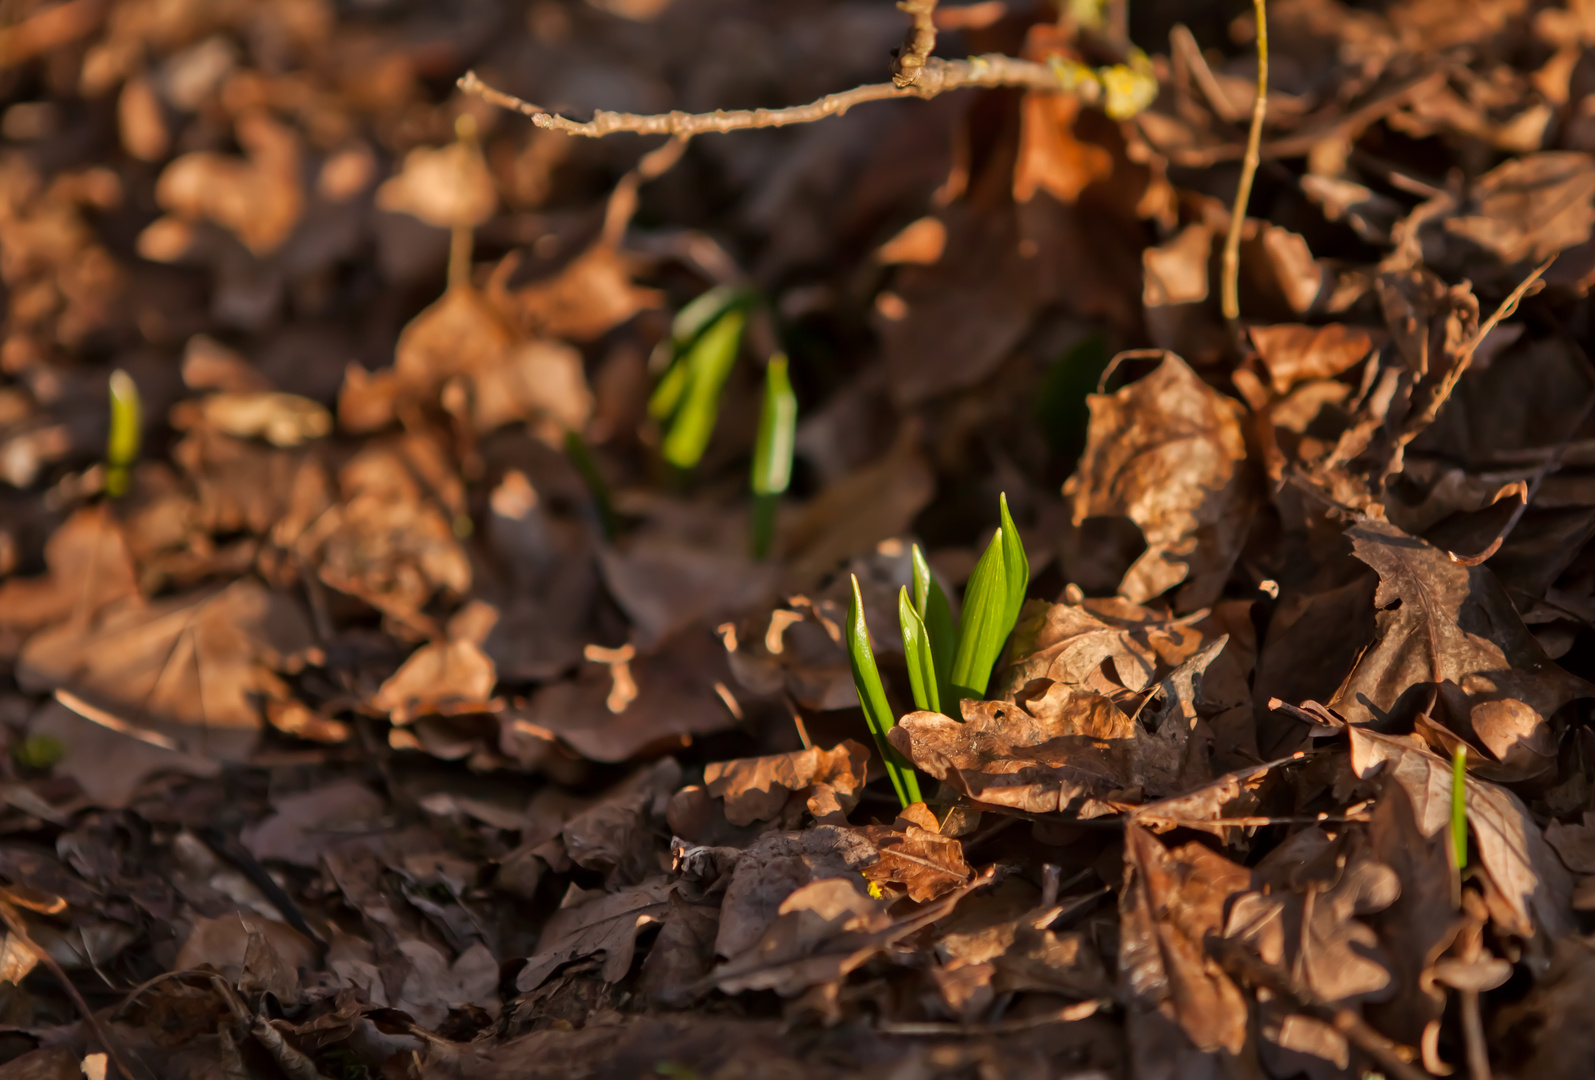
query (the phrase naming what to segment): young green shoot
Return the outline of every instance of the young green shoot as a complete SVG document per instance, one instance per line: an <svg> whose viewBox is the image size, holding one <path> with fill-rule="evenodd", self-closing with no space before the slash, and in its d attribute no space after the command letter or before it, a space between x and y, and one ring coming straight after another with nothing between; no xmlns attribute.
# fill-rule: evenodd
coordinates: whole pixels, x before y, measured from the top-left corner
<svg viewBox="0 0 1595 1080"><path fill-rule="evenodd" d="M950 671L953 699L982 699L985 695L993 668L1016 622L1028 583L1029 569L1021 539L1009 513L1004 494L1000 508L1001 523L977 564L967 586L958 629L956 649Z"/></svg>
<svg viewBox="0 0 1595 1080"><path fill-rule="evenodd" d="M112 373L109 382L110 412L110 428L107 445L106 458L105 492L114 499L125 495L130 485L130 470L139 457L142 425L140 396L135 382L125 371L118 369Z"/></svg>
<svg viewBox="0 0 1595 1080"><path fill-rule="evenodd" d="M1453 753L1450 826L1450 838L1458 876L1467 864L1468 840L1466 810L1466 766L1467 746L1459 742Z"/></svg>
<svg viewBox="0 0 1595 1080"><path fill-rule="evenodd" d="M955 709L956 703L952 697L950 677L952 659L956 652L957 632L946 595L931 573L928 563L917 544L911 550L914 610L923 623L936 674L937 696L944 709Z"/></svg>
<svg viewBox="0 0 1595 1080"><path fill-rule="evenodd" d="M910 598L908 587L900 588L899 605L899 618L906 659L914 701L919 710L942 712L940 687L934 657L934 652L925 623Z"/></svg>
<svg viewBox="0 0 1595 1080"><path fill-rule="evenodd" d="M770 358L766 370L765 389L754 449L750 486L754 497L753 508L752 545L754 557L762 560L767 556L773 539L776 509L790 482L795 444L797 401L790 382L787 357L778 354Z"/></svg>
<svg viewBox="0 0 1595 1080"><path fill-rule="evenodd" d="M852 598L847 618L846 633L850 662L858 698L887 771L902 806L922 801L917 775L912 766L888 741L888 732L896 723L896 717L886 696L871 646L862 604L862 598L857 578L852 576Z"/></svg>
<svg viewBox="0 0 1595 1080"><path fill-rule="evenodd" d="M613 541L618 531L618 519L614 509L609 487L585 442L576 431L567 431L565 438L565 452L584 481L595 506L599 523L606 539Z"/></svg>
<svg viewBox="0 0 1595 1080"><path fill-rule="evenodd" d="M653 419L669 425L662 450L667 461L684 470L696 465L706 449L716 423L721 390L739 351L749 295L726 286L710 289L686 305L675 317L670 337L658 347L650 365L665 368L647 406Z"/></svg>

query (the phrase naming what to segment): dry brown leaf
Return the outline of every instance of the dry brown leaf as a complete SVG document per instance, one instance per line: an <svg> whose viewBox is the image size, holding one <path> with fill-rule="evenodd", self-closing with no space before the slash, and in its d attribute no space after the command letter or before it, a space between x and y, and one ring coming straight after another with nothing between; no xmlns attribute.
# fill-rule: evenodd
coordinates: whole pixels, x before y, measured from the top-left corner
<svg viewBox="0 0 1595 1080"><path fill-rule="evenodd" d="M862 870L877 858L874 846L859 832L823 824L798 833L771 833L760 838L737 856L724 896L715 946L717 956L732 958L750 952L778 915L781 905L796 889L825 878L852 877L863 890Z"/></svg>
<svg viewBox="0 0 1595 1080"><path fill-rule="evenodd" d="M1285 395L1297 384L1308 380L1333 378L1362 362L1379 343L1375 333L1366 329L1336 323L1318 327L1296 324L1248 327L1248 333L1266 367L1275 393Z"/></svg>
<svg viewBox="0 0 1595 1080"><path fill-rule="evenodd" d="M492 660L482 652L481 644L497 619L497 612L483 601L473 601L451 620L446 640L430 642L416 650L393 675L383 682L371 699L372 708L388 713L391 724L404 725L419 716L431 714L455 715L463 713L495 710L503 704L490 699L498 677Z"/></svg>
<svg viewBox="0 0 1595 1080"><path fill-rule="evenodd" d="M536 950L516 977L516 987L523 992L538 988L562 963L599 953L604 955L602 974L606 982L617 982L630 970L638 934L645 926L662 921L668 912L668 899L673 887L661 877L611 894L571 885L559 907L540 933Z"/></svg>
<svg viewBox="0 0 1595 1080"><path fill-rule="evenodd" d="M776 755L708 764L703 781L710 795L724 800L725 817L733 826L777 819L793 795L801 795L821 785L827 785L845 813L858 803L870 753L858 742L847 740L829 751L813 748Z"/></svg>
<svg viewBox="0 0 1595 1080"><path fill-rule="evenodd" d="M1004 695L1010 698L1024 691L1033 680L1044 679L1109 695L1127 690L1139 693L1198 652L1204 637L1188 620L1174 620L1119 597L1052 604L1031 601L1024 607L1008 648L1013 659L1003 676Z"/></svg>
<svg viewBox="0 0 1595 1080"><path fill-rule="evenodd" d="M1114 156L1104 147L1075 139L1072 128L1082 106L1077 96L1029 90L1022 99L1020 109L1020 143L1013 173L1013 198L1020 202L1029 202L1039 190L1044 190L1064 204L1074 203L1087 186L1112 176Z"/></svg>
<svg viewBox="0 0 1595 1080"><path fill-rule="evenodd" d="M1220 593L1249 525L1251 505L1242 464L1246 456L1237 403L1207 386L1179 357L1165 352L1155 371L1111 394L1092 395L1087 449L1063 493L1071 500L1074 525L1094 516L1126 516L1140 526L1147 548L1126 573L1119 592L1134 603L1142 603L1184 583L1177 604L1186 611L1212 602Z"/></svg>
<svg viewBox="0 0 1595 1080"><path fill-rule="evenodd" d="M376 192L376 206L385 211L408 214L438 228L473 228L486 222L497 208L497 194L492 175L475 141L460 140L440 148L418 147L408 153L399 172L381 185Z"/></svg>
<svg viewBox="0 0 1595 1080"><path fill-rule="evenodd" d="M354 780L338 780L311 790L275 799L273 814L243 830L241 840L255 858L278 860L310 868L318 866L321 851L335 843L343 832L357 826L367 826L379 819L386 809L386 802L366 785Z"/></svg>
<svg viewBox="0 0 1595 1080"><path fill-rule="evenodd" d="M1377 634L1328 705L1353 723L1404 719L1422 711L1463 739L1488 749L1512 779L1533 776L1550 767L1556 749L1550 717L1567 702L1590 693L1589 686L1552 663L1522 622L1505 591L1488 568L1462 565L1431 545L1382 522L1366 520L1347 530L1357 557L1380 573L1380 583L1375 596Z"/></svg>
<svg viewBox="0 0 1595 1080"><path fill-rule="evenodd" d="M246 156L241 158L209 151L195 151L174 160L162 173L156 187L156 199L163 208L189 222L209 220L230 230L257 258L269 255L284 243L302 216L304 200L299 143L294 131L262 111L250 111L239 117L235 126L236 137Z"/></svg>
<svg viewBox="0 0 1595 1080"><path fill-rule="evenodd" d="M864 876L877 884L898 884L906 889L911 900L918 902L932 901L964 884L973 873L964 858L961 841L954 837L940 835L939 831L901 819L891 828L875 826L865 828L864 833L877 848L879 859L864 870ZM935 818L927 813L928 825L935 826Z"/></svg>
<svg viewBox="0 0 1595 1080"><path fill-rule="evenodd" d="M69 623L39 632L27 641L16 665L19 684L35 692L64 689L131 722L149 725L192 750L226 761L244 759L255 745L262 723L256 696L283 696L282 684L275 672L294 672L320 655L307 619L296 602L245 578L220 590L143 604L129 600L107 609L93 624Z"/></svg>
<svg viewBox="0 0 1595 1080"><path fill-rule="evenodd" d="M104 504L80 509L58 527L44 547L48 574L41 578L12 579L0 584L0 626L18 630L30 630L65 620L77 624L84 623L109 604L138 597L135 570L122 529Z"/></svg>
<svg viewBox="0 0 1595 1080"><path fill-rule="evenodd" d="M1575 824L1566 824L1554 820L1546 827L1545 838L1556 851L1567 868L1577 874L1595 874L1595 815L1586 810L1582 822Z"/></svg>
<svg viewBox="0 0 1595 1080"><path fill-rule="evenodd" d="M1477 843L1481 861L1513 917L1505 929L1526 938L1542 931L1554 938L1570 931L1573 880L1543 836L1538 824L1517 796L1501 786L1470 776L1465 788L1468 823ZM1411 743L1353 725L1349 727L1351 739L1351 765L1359 777L1369 777L1383 766L1383 773L1405 790L1412 802L1419 831L1428 839L1449 826L1452 763Z"/></svg>
<svg viewBox="0 0 1595 1080"><path fill-rule="evenodd" d="M1250 888L1250 872L1195 842L1169 851L1151 833L1133 824L1126 826L1125 853L1128 879L1120 901L1121 927L1119 953L1120 982L1135 1008L1144 1012L1156 1011L1179 1026L1195 1049L1239 1055L1247 1041L1247 1003L1236 985L1206 953L1206 937L1222 935L1228 902Z"/></svg>
<svg viewBox="0 0 1595 1080"><path fill-rule="evenodd" d="M1595 159L1588 154L1565 151L1550 151L1513 158L1491 170L1472 184L1466 212L1446 219L1443 224L1447 234L1465 239L1494 254L1504 263L1536 262L1588 240L1595 225Z"/></svg>
<svg viewBox="0 0 1595 1080"><path fill-rule="evenodd" d="M440 950L425 941L412 940L399 943L397 950L410 962L410 969L405 976L395 1007L408 1013L419 1023L430 1029L436 1029L453 1009L470 1006L482 1009L491 1017L496 1017L499 1011L497 988L499 981L499 967L490 950L479 941L468 947L451 964Z"/></svg>
<svg viewBox="0 0 1595 1080"><path fill-rule="evenodd" d="M263 438L274 446L290 447L331 434L332 426L331 414L318 403L297 395L273 392L228 392L209 395L198 402L197 409L202 422L225 434L240 438ZM174 426L181 426L174 415Z"/></svg>
<svg viewBox="0 0 1595 1080"><path fill-rule="evenodd" d="M657 290L638 287L633 281L635 270L631 259L600 240L551 277L514 290L511 301L529 329L552 338L584 342L598 337L644 310L662 306L665 297Z"/></svg>

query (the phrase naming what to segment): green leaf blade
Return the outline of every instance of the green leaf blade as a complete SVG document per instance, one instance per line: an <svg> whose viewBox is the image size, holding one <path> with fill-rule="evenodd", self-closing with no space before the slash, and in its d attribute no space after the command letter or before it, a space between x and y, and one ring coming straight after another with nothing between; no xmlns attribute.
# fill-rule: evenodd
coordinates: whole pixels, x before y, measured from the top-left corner
<svg viewBox="0 0 1595 1080"><path fill-rule="evenodd" d="M937 709L957 718L951 710L956 709L956 702L952 695L951 668L957 649L957 633L946 594L934 578L926 560L917 544L911 548L914 588L914 607L924 623L935 667L939 700L945 708Z"/></svg>
<svg viewBox="0 0 1595 1080"><path fill-rule="evenodd" d="M999 527L978 562L967 586L958 632L958 645L950 676L954 694L959 698L982 699L985 693L992 669L1006 637L1003 621L1008 601L1006 567L1002 551L1002 531Z"/></svg>
<svg viewBox="0 0 1595 1080"><path fill-rule="evenodd" d="M899 619L912 690L916 706L921 710L941 712L940 693L933 656L934 650L924 622L911 601L907 587L901 587L899 599Z"/></svg>
<svg viewBox="0 0 1595 1080"><path fill-rule="evenodd" d="M901 804L905 807L921 800L916 773L890 743L886 735L896 722L882 683L870 643L858 582L855 575L852 580L852 597L847 618L846 633L850 663L860 704Z"/></svg>
<svg viewBox="0 0 1595 1080"><path fill-rule="evenodd" d="M790 381L788 359L783 355L778 354L769 360L766 370L765 390L754 451L751 482L752 491L758 495L779 495L786 491L790 483L795 446L797 403Z"/></svg>
<svg viewBox="0 0 1595 1080"><path fill-rule="evenodd" d="M690 469L699 462L707 448L717 422L720 395L739 350L746 314L739 308L731 308L706 329L693 344L683 360L689 372L680 403L662 447L664 458L678 468Z"/></svg>
<svg viewBox="0 0 1595 1080"><path fill-rule="evenodd" d="M1029 565L1020 534L1009 512L1005 492L1000 497L1000 517L1003 561L1006 575L1007 592L1005 604L1002 636L1005 640L1017 621L1029 582Z"/></svg>
<svg viewBox="0 0 1595 1080"><path fill-rule="evenodd" d="M137 461L140 451L142 432L142 409L140 396L136 383L123 369L116 369L109 379L110 415L110 428L107 441L105 491L113 498L126 494L130 483L130 470Z"/></svg>

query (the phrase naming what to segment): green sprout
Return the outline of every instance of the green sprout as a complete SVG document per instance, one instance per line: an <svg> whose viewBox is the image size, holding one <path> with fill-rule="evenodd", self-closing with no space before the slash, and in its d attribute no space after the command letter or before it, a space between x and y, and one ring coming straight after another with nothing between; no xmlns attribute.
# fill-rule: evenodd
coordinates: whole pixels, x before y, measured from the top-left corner
<svg viewBox="0 0 1595 1080"><path fill-rule="evenodd" d="M754 496L753 515L753 555L760 560L767 555L773 538L775 513L780 498L790 484L795 443L797 404L789 377L787 357L777 354L767 363L765 390L752 461L751 488Z"/></svg>
<svg viewBox="0 0 1595 1080"><path fill-rule="evenodd" d="M618 519L614 509L609 487L585 442L576 431L567 431L565 437L565 449L567 455L583 479L593 500L606 539L613 540L618 533Z"/></svg>
<svg viewBox="0 0 1595 1080"><path fill-rule="evenodd" d="M889 704L873 653L863 610L861 594L857 578L852 576L852 598L847 618L846 632L851 667L860 704L901 805L905 807L922 800L917 776L911 764L889 742L887 734L896 723L896 715Z"/></svg>
<svg viewBox="0 0 1595 1080"><path fill-rule="evenodd" d="M1000 502L1000 525L977 564L966 589L949 679L955 699L981 699L985 695L993 668L1017 620L1029 579L1028 561L1017 529L1010 516L1004 493Z"/></svg>
<svg viewBox="0 0 1595 1080"><path fill-rule="evenodd" d="M1457 868L1459 872L1466 868L1468 845L1465 793L1467 746L1460 742L1453 752L1450 829L1450 838Z"/></svg>
<svg viewBox="0 0 1595 1080"><path fill-rule="evenodd" d="M141 402L136 384L125 371L118 369L112 373L109 382L110 406L110 426L106 455L105 491L113 498L124 496L129 488L131 468L138 458L141 440Z"/></svg>
<svg viewBox="0 0 1595 1080"><path fill-rule="evenodd" d="M23 768L39 772L47 771L62 761L65 756L65 748L58 739L47 735L33 735L13 744L11 750L13 759Z"/></svg>
<svg viewBox="0 0 1595 1080"><path fill-rule="evenodd" d="M739 351L750 297L728 289L713 289L696 299L679 313L672 327L670 363L649 401L649 414L661 423L670 422L662 448L664 458L679 469L689 469L697 465L706 450L716 425L721 392Z"/></svg>

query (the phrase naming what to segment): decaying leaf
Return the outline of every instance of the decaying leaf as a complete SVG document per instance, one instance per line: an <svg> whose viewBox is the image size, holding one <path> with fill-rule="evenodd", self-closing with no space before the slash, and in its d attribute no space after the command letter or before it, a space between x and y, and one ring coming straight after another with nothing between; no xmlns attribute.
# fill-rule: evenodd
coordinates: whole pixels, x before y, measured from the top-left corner
<svg viewBox="0 0 1595 1080"><path fill-rule="evenodd" d="M905 810L891 828L875 826L863 830L878 851L878 860L864 870L864 876L879 885L894 884L904 886L911 900L918 902L933 900L962 885L970 878L971 871L965 860L961 842L955 837L941 835L938 821L924 804L914 804Z"/></svg>
<svg viewBox="0 0 1595 1080"><path fill-rule="evenodd" d="M811 812L826 801L818 789L823 786L844 813L856 805L870 755L866 747L849 739L828 752L814 748L779 755L709 764L703 778L709 795L724 800L726 819L734 825L745 825L778 817L794 795L804 795Z"/></svg>
<svg viewBox="0 0 1595 1080"><path fill-rule="evenodd" d="M1113 393L1090 397L1091 420L1086 451L1065 490L1076 526L1091 517L1127 517L1140 528L1147 548L1126 573L1119 593L1132 602L1143 603L1183 583L1178 605L1187 610L1208 604L1219 594L1245 534L1250 513L1239 405L1206 385L1178 356L1165 352L1153 372Z"/></svg>
<svg viewBox="0 0 1595 1080"><path fill-rule="evenodd" d="M1353 722L1402 720L1424 711L1464 739L1489 750L1514 778L1532 776L1549 768L1556 743L1549 719L1567 702L1590 692L1586 684L1555 665L1523 624L1506 593L1487 568L1465 566L1434 547L1383 522L1365 521L1348 530L1356 556L1379 572L1377 635L1329 703L1330 707Z"/></svg>
<svg viewBox="0 0 1595 1080"><path fill-rule="evenodd" d="M571 886L560 906L539 935L537 950L516 977L516 987L524 992L540 986L559 966L574 959L600 953L604 955L602 974L607 982L617 981L627 973L633 960L637 936L643 927L662 920L668 909L669 884L661 877L642 884L611 893Z"/></svg>

